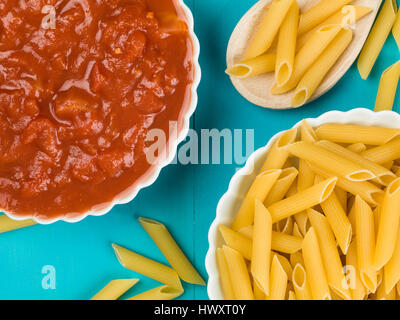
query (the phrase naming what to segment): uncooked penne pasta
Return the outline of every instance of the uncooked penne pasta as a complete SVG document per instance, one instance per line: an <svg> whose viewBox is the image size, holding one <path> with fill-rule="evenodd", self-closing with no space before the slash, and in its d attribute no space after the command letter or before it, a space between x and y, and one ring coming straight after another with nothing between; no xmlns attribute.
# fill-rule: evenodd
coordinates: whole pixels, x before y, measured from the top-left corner
<svg viewBox="0 0 400 320"><path fill-rule="evenodd" d="M270 282L269 275L271 247L272 229L272 222L271 215L261 202L256 200L255 209L254 228L252 248L251 271L253 278L257 285L266 295L270 295L270 290L269 286Z"/></svg>
<svg viewBox="0 0 400 320"><path fill-rule="evenodd" d="M400 178L398 178L390 184L386 191L380 213L379 227L376 242L376 247L374 259L374 265L378 271L389 261L392 256L395 249L400 220Z"/></svg>
<svg viewBox="0 0 400 320"><path fill-rule="evenodd" d="M326 170L330 170L336 176L345 178L351 181L364 181L376 178L376 175L372 172L359 164L333 152L315 144L314 144L303 141L294 143L288 146L288 151L293 155L316 165Z"/></svg>
<svg viewBox="0 0 400 320"><path fill-rule="evenodd" d="M329 197L336 185L337 178L330 178L310 188L298 193L295 195L277 202L267 208L271 214L273 223L277 222L288 217L312 207L319 204L324 201Z"/></svg>
<svg viewBox="0 0 400 320"><path fill-rule="evenodd" d="M295 167L291 167L289 168L283 169L281 174L279 178L269 193L267 197L264 202L265 206L268 206L274 203L283 199L287 193L290 187L293 183L298 175L298 171Z"/></svg>
<svg viewBox="0 0 400 320"><path fill-rule="evenodd" d="M293 3L288 12L283 22L279 32L278 42L276 63L275 74L275 80L278 86L284 85L290 78L292 74L294 66L294 62L296 50L296 45L297 35L299 23L299 7L297 1L293 1Z"/></svg>
<svg viewBox="0 0 400 320"><path fill-rule="evenodd" d="M238 300L254 300L254 295L250 279L249 273L244 260L241 254L237 251L226 246L223 246L223 250L228 267L229 273L231 279L236 279L232 283L233 288L235 297Z"/></svg>
<svg viewBox="0 0 400 320"><path fill-rule="evenodd" d="M7 215L3 214L4 215L0 215L0 233L4 233L31 226L37 224L36 222L30 219L26 220L17 221L10 218Z"/></svg>
<svg viewBox="0 0 400 320"><path fill-rule="evenodd" d="M391 258L388 263L384 266L384 288L385 286L386 293L388 293L394 289L395 289L396 284L400 281L400 229L398 230L396 242L395 249Z"/></svg>
<svg viewBox="0 0 400 320"><path fill-rule="evenodd" d="M347 210L347 205L348 195L347 191L344 190L338 187L337 187L334 192L335 192L338 199L341 205L344 210Z"/></svg>
<svg viewBox="0 0 400 320"><path fill-rule="evenodd" d="M371 161L382 165L386 163L387 162L400 158L400 139L396 139L394 140L389 142L383 145L373 148L367 150L361 153L362 156L367 159Z"/></svg>
<svg viewBox="0 0 400 320"><path fill-rule="evenodd" d="M299 35L303 34L312 29L318 25L322 23L330 16L340 9L344 6L352 2L354 0L338 0L334 1L330 0L322 0L302 14L300 18L299 31Z"/></svg>
<svg viewBox="0 0 400 320"><path fill-rule="evenodd" d="M221 285L225 301L226 300L235 300L234 292L233 289L232 285L232 281L229 274L228 268L223 250L220 248L218 248L216 254L220 280Z"/></svg>
<svg viewBox="0 0 400 320"><path fill-rule="evenodd" d="M324 213L343 253L346 254L349 246L352 239L352 226L348 218L346 213L341 204L334 190L329 197L325 201L321 203L321 207Z"/></svg>
<svg viewBox="0 0 400 320"><path fill-rule="evenodd" d="M267 296L267 300L284 300L285 298L286 290L288 279L287 275L280 262L276 255L272 260L270 275L270 286L269 293Z"/></svg>
<svg viewBox="0 0 400 320"><path fill-rule="evenodd" d="M271 255L273 257L277 257L281 265L285 271L287 275L288 279L288 281L291 281L293 270L293 269L289 260L285 257L273 251L272 250Z"/></svg>
<svg viewBox="0 0 400 320"><path fill-rule="evenodd" d="M326 76L348 47L353 39L353 32L349 29L342 29L340 32L327 47L325 50L305 73L296 87L292 102L292 107L300 107L310 100L313 95L323 81Z"/></svg>
<svg viewBox="0 0 400 320"><path fill-rule="evenodd" d="M204 281L200 275L187 258L165 226L161 223L157 221L145 218L139 218L139 222L150 236L172 267L178 274L181 279L189 283L201 285L205 285Z"/></svg>
<svg viewBox="0 0 400 320"><path fill-rule="evenodd" d="M383 73L381 77L377 96L374 111L379 112L377 111L392 110L394 102L399 80L400 74L400 60L398 62L386 69Z"/></svg>
<svg viewBox="0 0 400 320"><path fill-rule="evenodd" d="M303 238L303 235L298 226L297 222L295 222L293 226L293 236L300 238Z"/></svg>
<svg viewBox="0 0 400 320"><path fill-rule="evenodd" d="M275 224L276 228L276 231L280 232L284 234L292 234L293 230L293 220L291 216L280 221Z"/></svg>
<svg viewBox="0 0 400 320"><path fill-rule="evenodd" d="M386 292L385 287L382 283L378 288L376 294L376 300L396 300L396 289L395 287L390 290L389 292Z"/></svg>
<svg viewBox="0 0 400 320"><path fill-rule="evenodd" d="M349 150L356 153L360 153L366 150L367 150L367 148L365 144L361 143L355 143L350 145L346 148Z"/></svg>
<svg viewBox="0 0 400 320"><path fill-rule="evenodd" d="M307 275L305 270L301 263L297 263L294 268L293 270L292 281L293 285L296 295L296 299L299 300L311 300L312 296L311 289L307 280Z"/></svg>
<svg viewBox="0 0 400 320"><path fill-rule="evenodd" d="M276 60L276 53L269 53L250 59L251 60L242 61L233 65L228 67L226 71L228 75L243 79L258 75L267 73L271 72L275 70Z"/></svg>
<svg viewBox="0 0 400 320"><path fill-rule="evenodd" d="M262 173L257 176L254 181L246 195L241 206L233 223L232 227L235 231L245 227L253 224L254 216L254 208L255 200L258 200L263 203L265 199L279 177L281 173L281 169L277 170L273 169L274 170L269 170Z"/></svg>
<svg viewBox="0 0 400 320"><path fill-rule="evenodd" d="M306 161L302 159L299 159L299 169L297 189L298 191L302 191L312 186L314 183L315 174L314 173ZM314 143L317 139L314 131L311 127L306 120L303 120L300 127L301 137L302 141L310 142Z"/></svg>
<svg viewBox="0 0 400 320"><path fill-rule="evenodd" d="M250 260L252 259L252 254L253 240L244 235L229 228L223 225L219 225L219 229L227 245L233 249L238 250L245 259ZM302 238L274 231L272 231L272 238L271 243L272 249L279 252L291 254L300 250L302 242Z"/></svg>
<svg viewBox="0 0 400 320"><path fill-rule="evenodd" d="M273 169L281 169L287 160L289 155L286 149L286 147L295 141L297 134L297 129L295 128L284 132L278 140L274 143L269 151L265 161L262 167L261 172Z"/></svg>
<svg viewBox="0 0 400 320"><path fill-rule="evenodd" d="M260 289L254 279L253 277L253 286L254 296L255 300L266 300L266 296L263 290Z"/></svg>
<svg viewBox="0 0 400 320"><path fill-rule="evenodd" d="M392 29L392 33L396 41L398 47L400 50L400 14L398 11L395 22Z"/></svg>
<svg viewBox="0 0 400 320"><path fill-rule="evenodd" d="M304 265L303 254L302 256L302 251L298 251L290 255L290 263L293 268L298 264Z"/></svg>
<svg viewBox="0 0 400 320"><path fill-rule="evenodd" d="M339 253L337 249L335 238L328 221L326 217L313 209L309 209L308 212L312 227L315 229L320 247L322 257L328 282L332 290L343 299L347 300L351 300L351 295L349 289L343 285L346 281Z"/></svg>
<svg viewBox="0 0 400 320"><path fill-rule="evenodd" d="M395 174L384 167L369 160L360 155L349 150L339 145L332 142L325 140L317 142L317 146L318 145L339 155L358 164L364 168L371 171L377 178L378 182L386 186L390 184L396 177Z"/></svg>
<svg viewBox="0 0 400 320"><path fill-rule="evenodd" d="M162 264L147 258L125 248L115 244L111 244L121 265L128 269L132 270L136 272L158 281L171 287L179 290L183 290L181 282L178 275L176 271Z"/></svg>
<svg viewBox="0 0 400 320"><path fill-rule="evenodd" d="M270 92L274 95L281 94L288 92L296 87L303 76L306 72L321 55L328 46L338 34L342 29L340 26L334 25L329 25L321 28L315 32L296 55L295 60L293 72L291 77L285 85L279 86L275 83L273 87Z"/></svg>
<svg viewBox="0 0 400 320"><path fill-rule="evenodd" d="M114 280L109 283L90 300L116 300L119 298L131 288L140 280L137 279L121 279L117 280Z"/></svg>
<svg viewBox="0 0 400 320"><path fill-rule="evenodd" d="M385 0L385 1L381 10L370 33L366 42L360 54L358 61L358 67L360 74L363 79L367 79L376 61L387 38L393 26L396 19L397 8L397 4L395 0Z"/></svg>
<svg viewBox="0 0 400 320"><path fill-rule="evenodd" d="M337 186L345 190L354 195L358 195L366 201L371 204L376 205L382 200L384 194L382 190L375 185L369 182L365 181L351 181L345 178L337 177ZM328 171L325 171L312 164L309 164L315 173L325 178L336 176Z"/></svg>
<svg viewBox="0 0 400 320"><path fill-rule="evenodd" d="M364 126L344 124L329 123L319 126L315 131L317 135L320 140L327 140L338 143L362 143L366 145L383 145L389 142L395 138L400 136L400 130L398 129L386 128L374 126Z"/></svg>
<svg viewBox="0 0 400 320"><path fill-rule="evenodd" d="M307 233L308 229L309 225L310 227L308 216L305 210L301 212L294 215L294 218L303 236Z"/></svg>
<svg viewBox="0 0 400 320"><path fill-rule="evenodd" d="M331 296L322 258L317 236L315 231L313 227L311 227L304 238L303 245L302 249L303 255L307 277L311 290L312 296L314 300L331 300Z"/></svg>
<svg viewBox="0 0 400 320"><path fill-rule="evenodd" d="M363 300L367 294L366 289L361 280L360 275L360 270L358 265L357 248L357 243L355 239L350 245L348 252L346 256L346 274L347 282L349 286L351 292L352 300Z"/></svg>
<svg viewBox="0 0 400 320"><path fill-rule="evenodd" d="M134 296L126 300L137 300L141 301L148 300L159 301L172 300L182 295L183 294L183 290L179 290L165 285L147 291L140 294Z"/></svg>
<svg viewBox="0 0 400 320"><path fill-rule="evenodd" d="M295 0L273 0L269 7L268 7L264 17L248 47L244 56L243 60L247 60L261 55L267 51L271 46L288 12L294 1Z"/></svg>
<svg viewBox="0 0 400 320"><path fill-rule="evenodd" d="M358 196L356 196L355 205L354 203L355 208L356 230L357 254L358 258L358 264L360 271L360 277L363 284L370 292L374 293L377 288L377 269L373 263L373 258L375 250L375 230L373 213L369 205Z"/></svg>
<svg viewBox="0 0 400 320"><path fill-rule="evenodd" d="M342 9L338 11L320 24L316 27L298 37L297 42L297 48L300 49L308 40L316 30L326 25L340 25L345 28L347 28L368 14L373 10L367 7L351 5L346 6L342 7Z"/></svg>

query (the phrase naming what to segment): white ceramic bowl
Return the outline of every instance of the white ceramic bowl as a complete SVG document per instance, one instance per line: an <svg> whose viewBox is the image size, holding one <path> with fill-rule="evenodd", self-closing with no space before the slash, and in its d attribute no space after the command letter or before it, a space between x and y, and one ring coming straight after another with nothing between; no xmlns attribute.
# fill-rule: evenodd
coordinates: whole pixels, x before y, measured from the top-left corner
<svg viewBox="0 0 400 320"><path fill-rule="evenodd" d="M181 127L177 135L177 139L169 142L167 154L165 155L164 160L153 166L139 179L131 187L115 197L111 202L102 205L82 214L73 214L54 219L42 219L35 217L19 217L10 213L4 212L6 215L15 220L21 220L32 219L41 224L50 224L59 221L63 221L71 223L79 222L88 216L101 216L111 211L115 205L125 204L131 201L136 197L140 190L151 185L155 182L163 168L172 162L177 151L177 146L185 139L188 134L190 125L190 119L196 108L198 100L197 90L201 77L201 71L199 63L200 45L197 37L194 32L194 20L192 12L186 5L183 0L177 0L182 9L186 17L193 46L193 64L195 72L194 81L191 88L191 98L190 103L183 118Z"/></svg>
<svg viewBox="0 0 400 320"><path fill-rule="evenodd" d="M260 169L273 142L281 136L281 132L272 137L266 146L255 151L249 158L245 166L234 175L230 182L227 192L223 195L218 204L216 213L216 217L211 226L209 232L209 248L206 258L206 268L209 276L208 287L208 294L210 299L215 300L219 300L223 299L216 259L216 249L222 246L223 240L218 231L218 226L221 224L230 225L235 217L244 196L250 185ZM324 114L317 118L310 119L306 119L313 128L326 123L359 124L357 125L371 125L394 128L400 128L400 115L391 111L387 111L376 113L367 109L355 109L348 112L331 111ZM300 122L293 127L299 127Z"/></svg>

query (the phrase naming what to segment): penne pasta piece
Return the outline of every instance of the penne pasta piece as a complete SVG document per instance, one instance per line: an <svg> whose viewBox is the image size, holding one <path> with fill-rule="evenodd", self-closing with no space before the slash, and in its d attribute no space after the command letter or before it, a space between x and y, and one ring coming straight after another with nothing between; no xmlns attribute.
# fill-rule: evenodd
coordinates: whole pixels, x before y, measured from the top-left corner
<svg viewBox="0 0 400 320"><path fill-rule="evenodd" d="M275 70L276 60L276 53L269 53L250 59L251 60L242 61L233 65L228 67L226 71L228 75L236 77L240 79L243 79L271 72Z"/></svg>
<svg viewBox="0 0 400 320"><path fill-rule="evenodd" d="M400 280L400 233L398 230L397 236L394 253L389 261L384 267L384 287L386 291L384 292L388 293L394 289L395 290L396 283L397 284Z"/></svg>
<svg viewBox="0 0 400 320"><path fill-rule="evenodd" d="M358 196L356 196L354 207L356 223L356 234L357 250L358 264L360 271L360 277L363 284L370 292L375 293L377 286L377 269L373 263L373 259L375 248L375 234L374 219L372 211L368 204Z"/></svg>
<svg viewBox="0 0 400 320"><path fill-rule="evenodd" d="M254 296L255 300L266 300L266 296L263 290L260 289L254 279L253 277L253 284Z"/></svg>
<svg viewBox="0 0 400 320"><path fill-rule="evenodd" d="M381 166L382 166L388 170L391 170L392 166L393 168L394 162L395 161L389 161L385 163L382 163Z"/></svg>
<svg viewBox="0 0 400 320"><path fill-rule="evenodd" d="M328 46L339 33L343 29L339 26L335 25L328 25L330 26L325 26L316 31L309 40L305 44L297 54L295 58L294 67L292 75L288 82L285 85L279 86L275 83L270 92L274 95L282 94L288 92L296 87L301 79L307 71L321 55Z"/></svg>
<svg viewBox="0 0 400 320"><path fill-rule="evenodd" d="M231 279L236 279L232 283L233 288L235 297L238 300L254 300L254 294L253 292L249 274L244 260L241 254L237 251L226 246L223 246L223 250L228 267L229 273Z"/></svg>
<svg viewBox="0 0 400 320"><path fill-rule="evenodd" d="M316 30L326 25L340 25L344 28L352 27L357 21L361 19L372 11L372 9L367 7L351 5L345 5L342 9L338 11L320 24L316 27L298 37L297 42L297 48L301 49L302 47L308 40Z"/></svg>
<svg viewBox="0 0 400 320"><path fill-rule="evenodd" d="M254 229L252 246L251 269L252 276L257 285L266 295L270 295L269 286L269 274L271 249L272 227L271 215L261 202L256 200L255 209Z"/></svg>
<svg viewBox="0 0 400 320"><path fill-rule="evenodd" d="M262 173L257 176L254 181L246 195L241 206L233 223L232 227L235 231L245 227L253 224L254 216L254 208L255 200L258 200L263 203L265 199L279 177L281 173L281 169L277 170L269 170Z"/></svg>
<svg viewBox="0 0 400 320"><path fill-rule="evenodd" d="M298 264L304 265L304 263L303 256L301 250L290 255L290 263L293 268Z"/></svg>
<svg viewBox="0 0 400 320"><path fill-rule="evenodd" d="M230 277L227 263L222 249L221 248L217 248L216 256L217 258L217 262L219 273L220 281L225 301L226 300L235 300L235 297L232 284L232 280Z"/></svg>
<svg viewBox="0 0 400 320"><path fill-rule="evenodd" d="M267 296L267 300L284 300L285 298L286 291L288 279L287 275L280 262L276 255L272 260L270 276L270 288L269 293Z"/></svg>
<svg viewBox="0 0 400 320"><path fill-rule="evenodd" d="M219 225L219 229L223 237L226 244L233 249L238 250L244 258L248 260L252 260L252 254L253 240L239 232L237 232L223 225ZM272 238L271 243L272 249L279 252L291 254L301 249L302 238L296 237L291 235L280 233L281 232L272 231Z"/></svg>
<svg viewBox="0 0 400 320"><path fill-rule="evenodd" d="M361 165L344 157L322 147L318 145L302 141L303 142L297 142L288 146L288 151L293 155L318 166L325 170L329 170L336 176L344 178L351 181L364 181L376 178L375 174Z"/></svg>
<svg viewBox="0 0 400 320"><path fill-rule="evenodd" d="M319 139L318 138L314 130L306 120L303 120L301 123L300 129L301 135L301 140L304 141L311 142L315 142Z"/></svg>
<svg viewBox="0 0 400 320"><path fill-rule="evenodd" d="M337 178L330 178L310 188L298 193L295 195L275 203L267 208L271 214L273 223L277 222L288 217L312 207L319 204L324 201L329 197L333 190L336 184Z"/></svg>
<svg viewBox="0 0 400 320"><path fill-rule="evenodd" d="M365 181L351 181L345 178L337 177L337 186L345 190L354 195L359 195L363 199L369 203L376 205L382 200L384 195L383 191L373 184L369 182ZM309 164L315 173L323 177L324 178L328 178L336 175L329 172L330 171L325 171L312 164Z"/></svg>
<svg viewBox="0 0 400 320"><path fill-rule="evenodd" d="M369 35L365 44L361 52L357 63L360 74L363 79L367 79L376 61L387 38L394 24L396 18L397 8L397 4L395 0L385 0L382 8Z"/></svg>
<svg viewBox="0 0 400 320"><path fill-rule="evenodd" d="M179 290L165 285L150 290L134 296L126 300L140 300L138 301L150 300L157 301L172 300L182 295L183 294L183 290Z"/></svg>
<svg viewBox="0 0 400 320"><path fill-rule="evenodd" d="M335 192L338 199L343 209L343 210L347 210L347 202L348 196L347 191L346 191L342 189L337 187L334 191Z"/></svg>
<svg viewBox="0 0 400 320"><path fill-rule="evenodd" d="M238 232L243 235L247 237L247 238L251 240L253 239L253 235L254 229L253 225L249 226L248 226L239 230Z"/></svg>
<svg viewBox="0 0 400 320"><path fill-rule="evenodd" d="M120 279L118 280L114 280L109 283L90 300L116 300L119 298L139 281L139 279Z"/></svg>
<svg viewBox="0 0 400 320"><path fill-rule="evenodd" d="M392 33L396 41L398 48L400 48L400 13L398 12L392 29Z"/></svg>
<svg viewBox="0 0 400 320"><path fill-rule="evenodd" d="M395 287L393 288L388 292L385 291L385 287L383 284L378 287L376 295L376 300L396 300L396 289Z"/></svg>
<svg viewBox="0 0 400 320"><path fill-rule="evenodd" d="M264 206L268 206L274 203L283 199L287 193L290 187L294 182L296 178L298 175L298 171L295 167L291 167L289 168L283 169L281 174L279 178L269 193L267 197L264 202Z"/></svg>
<svg viewBox="0 0 400 320"><path fill-rule="evenodd" d="M294 0L273 0L266 12L264 17L248 47L244 56L243 60L247 60L261 55L267 51L271 46L284 20L287 13L292 5Z"/></svg>
<svg viewBox="0 0 400 320"><path fill-rule="evenodd" d="M352 238L352 226L334 190L328 199L320 204L322 209L333 232L343 253L346 254ZM321 177L316 178L316 182L320 182ZM308 210L308 215L310 218L310 214Z"/></svg>
<svg viewBox="0 0 400 320"><path fill-rule="evenodd" d="M367 150L361 153L362 156L367 159L371 161L382 165L383 164L390 161L400 158L400 139L396 139L394 140L389 142L383 145L373 148Z"/></svg>
<svg viewBox="0 0 400 320"><path fill-rule="evenodd" d="M361 143L355 143L350 145L346 148L349 150L356 153L360 153L366 150L367 150L367 148L365 144Z"/></svg>
<svg viewBox="0 0 400 320"><path fill-rule="evenodd" d="M284 253L291 254L296 252L300 250L301 248L303 239L302 238L282 233L277 232L273 232L272 235L272 249L279 252Z"/></svg>
<svg viewBox="0 0 400 320"><path fill-rule="evenodd" d="M292 281L293 285L296 295L296 299L299 300L312 300L312 296L311 289L307 280L307 275L305 270L301 263L297 263L294 268L293 271Z"/></svg>
<svg viewBox="0 0 400 320"><path fill-rule="evenodd" d="M327 218L318 212L310 208L308 211L309 218L312 226L315 230L320 248L328 283L332 290L344 300L351 300L351 294L347 287L343 285L346 281L345 275L343 272L343 268L339 253L337 249L335 238L330 226Z"/></svg>
<svg viewBox="0 0 400 320"><path fill-rule="evenodd" d="M358 265L357 248L357 243L355 239L349 247L348 252L346 256L346 265L345 269L346 275L351 293L352 299L355 300L364 300L367 294L366 289L363 284L360 277L360 270Z"/></svg>
<svg viewBox="0 0 400 320"><path fill-rule="evenodd" d="M309 283L313 299L316 300L331 300L331 296L321 254L320 248L315 230L312 226L304 238L302 249L306 272L307 276L307 280Z"/></svg>
<svg viewBox="0 0 400 320"><path fill-rule="evenodd" d="M292 234L293 230L293 221L292 217L288 217L288 218L282 220L276 223L276 231L277 231L284 234Z"/></svg>
<svg viewBox="0 0 400 320"><path fill-rule="evenodd" d="M334 1L328 0L322 0L302 14L300 18L299 29L299 34L301 35L311 30L315 27L322 23L333 14L344 6L346 6L354 0L338 0Z"/></svg>
<svg viewBox="0 0 400 320"><path fill-rule="evenodd" d="M290 8L283 22L279 32L278 41L276 64L275 71L275 80L278 86L284 85L290 78L292 74L294 66L294 62L296 50L296 45L297 35L299 23L299 7L297 1L293 1L293 3Z"/></svg>
<svg viewBox="0 0 400 320"><path fill-rule="evenodd" d="M37 224L36 222L30 219L26 220L17 221L10 218L4 214L0 216L0 234L31 226Z"/></svg>
<svg viewBox="0 0 400 320"><path fill-rule="evenodd" d="M376 242L376 247L374 259L374 265L376 270L380 270L391 258L394 252L396 244L398 229L399 231L400 217L400 178L398 178L390 184L386 191L380 213L379 227Z"/></svg>
<svg viewBox="0 0 400 320"><path fill-rule="evenodd" d="M362 156L347 149L339 145L329 141L324 140L316 143L320 146L341 156L358 164L364 168L372 172L376 176L379 183L386 186L390 184L396 177L395 174L384 167L363 157Z"/></svg>
<svg viewBox="0 0 400 320"><path fill-rule="evenodd" d="M388 68L384 71L381 77L377 96L374 111L378 112L386 110L392 110L394 102L399 80L400 74L400 61L399 61Z"/></svg>
<svg viewBox="0 0 400 320"><path fill-rule="evenodd" d="M302 159L299 159L299 169L297 189L298 191L302 191L310 187L314 184L315 175L314 173L306 161ZM316 135L313 129L306 120L303 120L300 127L301 137L302 141L310 142L314 142L318 140ZM306 213L303 213L304 216L307 217ZM300 229L303 231L305 229Z"/></svg>
<svg viewBox="0 0 400 320"><path fill-rule="evenodd" d="M366 145L381 145L385 144L389 142L400 135L400 130L398 129L386 128L374 126L361 126L357 125L339 124L329 123L318 127L315 131L317 135L320 140L327 140L338 143L362 143Z"/></svg>
<svg viewBox="0 0 400 320"><path fill-rule="evenodd" d="M178 275L176 271L162 264L147 258L127 249L115 244L111 244L119 261L121 265L128 269L129 269L153 279L158 281L171 287L179 290L183 290L181 282Z"/></svg>
<svg viewBox="0 0 400 320"><path fill-rule="evenodd" d="M273 169L281 169L287 160L289 155L286 149L286 147L295 141L297 134L297 128L292 129L284 132L278 140L274 143L269 151L265 161L262 167L261 172Z"/></svg>
<svg viewBox="0 0 400 320"><path fill-rule="evenodd" d="M292 102L292 107L296 108L303 105L309 101L326 76L348 47L353 39L353 32L349 29L342 29L340 32L326 48L324 51L307 71L303 75L295 90Z"/></svg>
<svg viewBox="0 0 400 320"><path fill-rule="evenodd" d="M303 238L303 235L299 228L297 223L295 223L294 222L293 231L292 235L299 238Z"/></svg>
<svg viewBox="0 0 400 320"><path fill-rule="evenodd" d="M252 251L253 241L244 235L239 232L237 232L223 225L219 225L219 230L226 244L231 248L241 253L242 256L249 261L252 260ZM253 238L254 236L254 230L253 232Z"/></svg>
<svg viewBox="0 0 400 320"><path fill-rule="evenodd" d="M272 251L272 253L271 251L272 257L277 257L281 265L285 271L287 275L288 281L291 281L293 270L291 264L287 258L285 257L284 256Z"/></svg>
<svg viewBox="0 0 400 320"><path fill-rule="evenodd" d="M178 274L180 278L186 282L199 285L205 285L204 281L200 275L187 258L165 226L161 223L157 221L145 218L139 218L139 222L149 235L163 254L172 267Z"/></svg>
<svg viewBox="0 0 400 320"><path fill-rule="evenodd" d="M308 216L306 212L307 211L302 211L302 212L295 214L294 217L295 220L297 225L298 225L299 229L303 236L304 237L308 230L310 226Z"/></svg>

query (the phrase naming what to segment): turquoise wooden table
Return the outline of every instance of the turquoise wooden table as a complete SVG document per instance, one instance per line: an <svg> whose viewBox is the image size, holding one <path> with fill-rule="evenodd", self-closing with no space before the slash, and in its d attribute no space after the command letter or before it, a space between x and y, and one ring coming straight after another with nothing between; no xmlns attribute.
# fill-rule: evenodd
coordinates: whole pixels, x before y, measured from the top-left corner
<svg viewBox="0 0 400 320"><path fill-rule="evenodd" d="M110 245L114 242L127 247L163 263L167 262L138 223L137 217L142 216L160 220L165 223L201 274L207 279L204 264L205 257L208 247L207 234L210 225L215 216L216 207L219 199L226 190L232 176L241 164L234 163L213 165L178 164L169 166L164 169L156 183L141 192L132 203L117 207L104 217L90 217L77 224L58 223L48 226L36 226L0 235L0 299L89 299L108 282L113 279L139 277L141 281L125 297L150 289L158 285L155 281L148 279L122 267L118 262ZM229 37L236 23L255 1L251 0L186 0L195 17L196 31L201 44L201 64L203 75L199 91L199 104L191 125L200 135L201 129L254 129L254 145L256 149L262 146L277 132L289 128L303 118L314 117L331 110L349 110L356 107L373 108L380 75L385 68L400 59L399 51L391 35L368 81L361 80L354 66L332 90L317 101L298 110L276 111L262 109L247 102L234 90L228 78L224 73L226 48ZM206 288L184 284L185 293L180 299L207 299ZM47 276L49 271L55 271L55 289ZM399 111L400 98L396 98L395 110Z"/></svg>

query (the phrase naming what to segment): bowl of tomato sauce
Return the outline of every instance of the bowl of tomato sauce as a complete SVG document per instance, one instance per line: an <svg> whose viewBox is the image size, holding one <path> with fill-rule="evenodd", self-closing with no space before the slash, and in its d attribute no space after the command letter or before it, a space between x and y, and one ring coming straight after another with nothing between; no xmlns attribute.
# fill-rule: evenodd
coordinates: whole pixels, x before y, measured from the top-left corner
<svg viewBox="0 0 400 320"><path fill-rule="evenodd" d="M190 118L197 105L197 89L201 74L198 60L200 47L193 29L193 15L182 0L32 0L15 7L14 0L5 0L0 3L0 210L15 220L32 219L45 225L56 221L78 222L89 215L104 215L116 205L132 201L141 189L150 185L157 179L161 169L172 161L179 143L188 135ZM150 160L148 154L154 143L149 134L162 131L166 142L158 149L156 159Z"/></svg>

